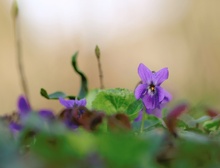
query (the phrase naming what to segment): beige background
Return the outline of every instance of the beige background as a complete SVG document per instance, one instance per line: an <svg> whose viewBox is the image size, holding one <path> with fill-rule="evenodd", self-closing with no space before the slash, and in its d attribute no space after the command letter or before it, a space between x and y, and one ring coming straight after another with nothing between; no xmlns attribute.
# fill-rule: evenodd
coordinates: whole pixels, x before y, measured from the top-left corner
<svg viewBox="0 0 220 168"><path fill-rule="evenodd" d="M101 47L101 58L104 74L104 82L106 88L124 87L123 88L133 89L138 81L137 68L141 62L153 70L158 70L164 67L168 67L170 72L170 77L163 85L166 89L172 93L175 101L184 100L188 100L194 104L201 103L215 107L220 107L219 103L220 83L219 74L220 70L219 66L220 60L220 1L216 0L197 0L171 1L158 0L134 1L129 0L125 2L113 1L106 2L97 0L93 1L77 0L46 0L31 1L27 0L19 0L19 20L21 28L21 35L24 65L26 75L30 92L30 100L33 107L37 109L43 107L50 108L57 111L63 107L56 101L48 101L40 96L39 91L42 86L50 92L61 90L69 94L77 95L80 82L78 77L73 71L71 67L70 60L72 55L75 51L79 51L79 66L81 70L85 72L89 80L89 89L99 88L98 70L94 50L96 43ZM1 113L7 113L16 109L16 102L17 98L22 92L17 69L15 44L13 33L13 26L10 14L10 10L12 1L6 0L0 1L0 75L1 79L0 84L0 103Z"/></svg>

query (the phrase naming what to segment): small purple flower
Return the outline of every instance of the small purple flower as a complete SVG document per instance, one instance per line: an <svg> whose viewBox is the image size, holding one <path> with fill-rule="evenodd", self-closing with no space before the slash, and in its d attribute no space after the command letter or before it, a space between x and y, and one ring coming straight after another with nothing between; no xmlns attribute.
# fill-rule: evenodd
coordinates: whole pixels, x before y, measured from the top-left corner
<svg viewBox="0 0 220 168"><path fill-rule="evenodd" d="M87 103L85 98L80 100L74 99L76 100L65 100L64 98L60 97L59 100L61 104L65 107L67 108L63 111L63 118L65 125L69 128L74 130L74 129L78 128L77 119L79 119L84 112L84 111L77 109L77 107L84 106L86 106L86 102ZM74 114L78 113L77 114L77 115Z"/></svg>
<svg viewBox="0 0 220 168"><path fill-rule="evenodd" d="M168 68L164 68L156 72L149 70L145 65L141 63L138 68L138 73L141 79L141 84L138 85L135 90L135 95L136 99L141 99L143 102L145 106L146 110L148 114L152 114L158 117L161 117L161 108L167 103L171 100L171 94L169 93L160 86L168 77L169 75ZM142 113L144 112L140 112L138 117L137 119L138 121L141 117L142 119Z"/></svg>
<svg viewBox="0 0 220 168"><path fill-rule="evenodd" d="M18 108L18 112L21 118L25 117L26 116L33 111L31 107L29 102L28 101L24 96L20 96L18 99L18 104L17 102L18 106L17 104ZM41 109L43 110L38 111L39 116L40 116L46 119L54 118L55 117L52 111L45 109Z"/></svg>
<svg viewBox="0 0 220 168"><path fill-rule="evenodd" d="M15 122L10 122L9 127L9 128L13 134L15 134L20 131L22 130L22 125Z"/></svg>
<svg viewBox="0 0 220 168"><path fill-rule="evenodd" d="M19 96L17 104L17 108L20 121L11 121L9 125L10 130L14 133L17 132L18 132L23 128L22 123L28 115L29 114L33 111L30 105L30 104L27 99L23 96ZM50 119L55 118L55 117L52 111L43 109L38 112L39 116L45 119Z"/></svg>
<svg viewBox="0 0 220 168"><path fill-rule="evenodd" d="M64 98L60 97L59 100L62 105L67 108L79 107L80 106L85 106L86 104L87 103L85 98L80 100L74 99L76 100L65 100Z"/></svg>
<svg viewBox="0 0 220 168"><path fill-rule="evenodd" d="M27 99L23 96L19 96L17 104L18 112L21 116L27 115L28 113L32 111L31 107Z"/></svg>

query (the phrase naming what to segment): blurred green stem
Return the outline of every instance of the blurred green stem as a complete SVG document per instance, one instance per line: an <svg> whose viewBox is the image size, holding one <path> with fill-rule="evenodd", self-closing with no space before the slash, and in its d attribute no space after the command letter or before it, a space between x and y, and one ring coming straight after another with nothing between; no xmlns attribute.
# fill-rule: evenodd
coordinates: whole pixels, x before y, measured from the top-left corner
<svg viewBox="0 0 220 168"><path fill-rule="evenodd" d="M143 109L142 120L141 121L140 134L142 134L144 129L144 124L146 117L146 109Z"/></svg>
<svg viewBox="0 0 220 168"><path fill-rule="evenodd" d="M98 46L96 44L95 53L97 58L98 64L99 73L100 85L100 89L104 89L103 75L102 66L101 68L100 54L100 50Z"/></svg>
<svg viewBox="0 0 220 168"><path fill-rule="evenodd" d="M20 81L22 86L22 89L27 99L29 100L29 94L28 90L27 83L24 72L22 58L22 50L20 38L20 34L19 23L18 16L19 10L18 5L16 0L15 0L12 5L12 15L14 27L14 33L15 43L17 59L18 68L20 77Z"/></svg>

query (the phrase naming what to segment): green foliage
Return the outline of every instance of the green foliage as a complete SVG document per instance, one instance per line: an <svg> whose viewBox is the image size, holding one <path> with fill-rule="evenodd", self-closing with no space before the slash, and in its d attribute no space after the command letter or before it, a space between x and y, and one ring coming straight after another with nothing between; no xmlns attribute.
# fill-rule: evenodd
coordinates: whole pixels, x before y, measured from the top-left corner
<svg viewBox="0 0 220 168"><path fill-rule="evenodd" d="M143 107L143 104L141 100L136 100L130 104L127 108L126 113L130 118L132 120L134 120L137 116L139 112L140 112Z"/></svg>
<svg viewBox="0 0 220 168"><path fill-rule="evenodd" d="M147 118L146 120L145 118L143 131L146 132L147 132L153 129L158 128L158 127L163 128L163 124L162 124L161 120L156 117L152 115L149 115ZM139 122L134 122L132 123L132 127L134 132L139 132L141 125L141 121Z"/></svg>
<svg viewBox="0 0 220 168"><path fill-rule="evenodd" d="M109 165L109 167L136 167L136 165L138 165L148 149L149 145L147 141L139 139L138 138L128 134L103 134L97 138L98 144L99 144L97 148L101 155L105 158Z"/></svg>
<svg viewBox="0 0 220 168"><path fill-rule="evenodd" d="M134 117L139 111L139 110L141 106L140 102L135 100L135 98L133 92L127 89L115 88L117 89L114 89L100 90L92 103L92 108L98 110L106 112L108 114L114 114L118 112L122 112L127 114L132 117Z"/></svg>
<svg viewBox="0 0 220 168"><path fill-rule="evenodd" d="M220 119L219 118L215 118L215 119L204 122L204 126L203 124L205 130L211 132L211 131L215 131L219 129L220 125Z"/></svg>
<svg viewBox="0 0 220 168"><path fill-rule="evenodd" d="M47 92L45 89L41 88L40 92L41 96L45 97L47 99L59 99L59 97L67 98L71 99L75 99L75 96L69 96L64 93L59 91L49 94Z"/></svg>
<svg viewBox="0 0 220 168"><path fill-rule="evenodd" d="M76 52L72 57L72 65L75 71L75 72L79 74L81 78L81 85L80 90L78 96L80 99L85 97L87 95L88 91L88 84L87 79L83 72L82 72L78 69L77 60L78 52Z"/></svg>
<svg viewBox="0 0 220 168"><path fill-rule="evenodd" d="M90 90L86 96L86 100L87 102L86 107L90 109L92 109L92 103L96 97L99 91L99 89L92 89L94 90Z"/></svg>
<svg viewBox="0 0 220 168"><path fill-rule="evenodd" d="M190 132L184 132L181 136L180 140L176 141L178 147L178 151L177 149L175 155L176 156L174 161L172 162L172 166L170 167L177 168L187 167L191 168L200 167L206 168L213 167L218 167L220 163L219 157L220 153L220 144L215 142L215 140L203 135Z"/></svg>
<svg viewBox="0 0 220 168"><path fill-rule="evenodd" d="M0 120L0 143L1 155L0 159L1 167L16 167L20 168L37 167L51 167L55 168L64 167L74 167L78 168L89 167L95 168L98 167L109 168L113 167L120 168L126 167L131 168L138 167L142 168L146 167L157 168L167 167L172 168L182 168L186 167L193 168L202 167L206 168L213 167L217 167L220 163L220 146L219 121L218 117L213 119L207 116L203 116L197 119L192 118L196 123L195 125L190 123L184 122L185 118L177 120L177 138L173 137L167 130L163 119L159 119L149 114L145 120L143 132L139 133L141 122L132 122L132 131L126 132L111 132L99 128L97 132L89 132L80 127L74 131L69 130L58 120L49 121L41 117L35 112L31 112L22 122L24 129L20 132L12 135L8 128L7 122ZM119 91L118 95L125 91L122 95L129 95L129 91L123 89L107 90L110 94ZM128 99L130 103L129 107L133 104L133 100Z"/></svg>

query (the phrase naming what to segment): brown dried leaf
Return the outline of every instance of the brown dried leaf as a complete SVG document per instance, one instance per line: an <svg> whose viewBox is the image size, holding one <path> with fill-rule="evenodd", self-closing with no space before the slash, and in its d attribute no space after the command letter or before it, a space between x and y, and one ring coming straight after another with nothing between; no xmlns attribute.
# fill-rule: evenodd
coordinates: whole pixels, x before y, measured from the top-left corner
<svg viewBox="0 0 220 168"><path fill-rule="evenodd" d="M86 107L80 106L82 107L75 108L74 111L73 115L75 120L77 121L77 123L87 130L89 131L93 131L96 130L98 125L102 123L103 119L105 116L105 114L101 112L93 111L88 110Z"/></svg>
<svg viewBox="0 0 220 168"><path fill-rule="evenodd" d="M120 113L116 113L118 114L115 114L111 116L110 116L107 118L108 122L108 126L111 131L126 131L131 129L131 125L129 119L127 115Z"/></svg>

